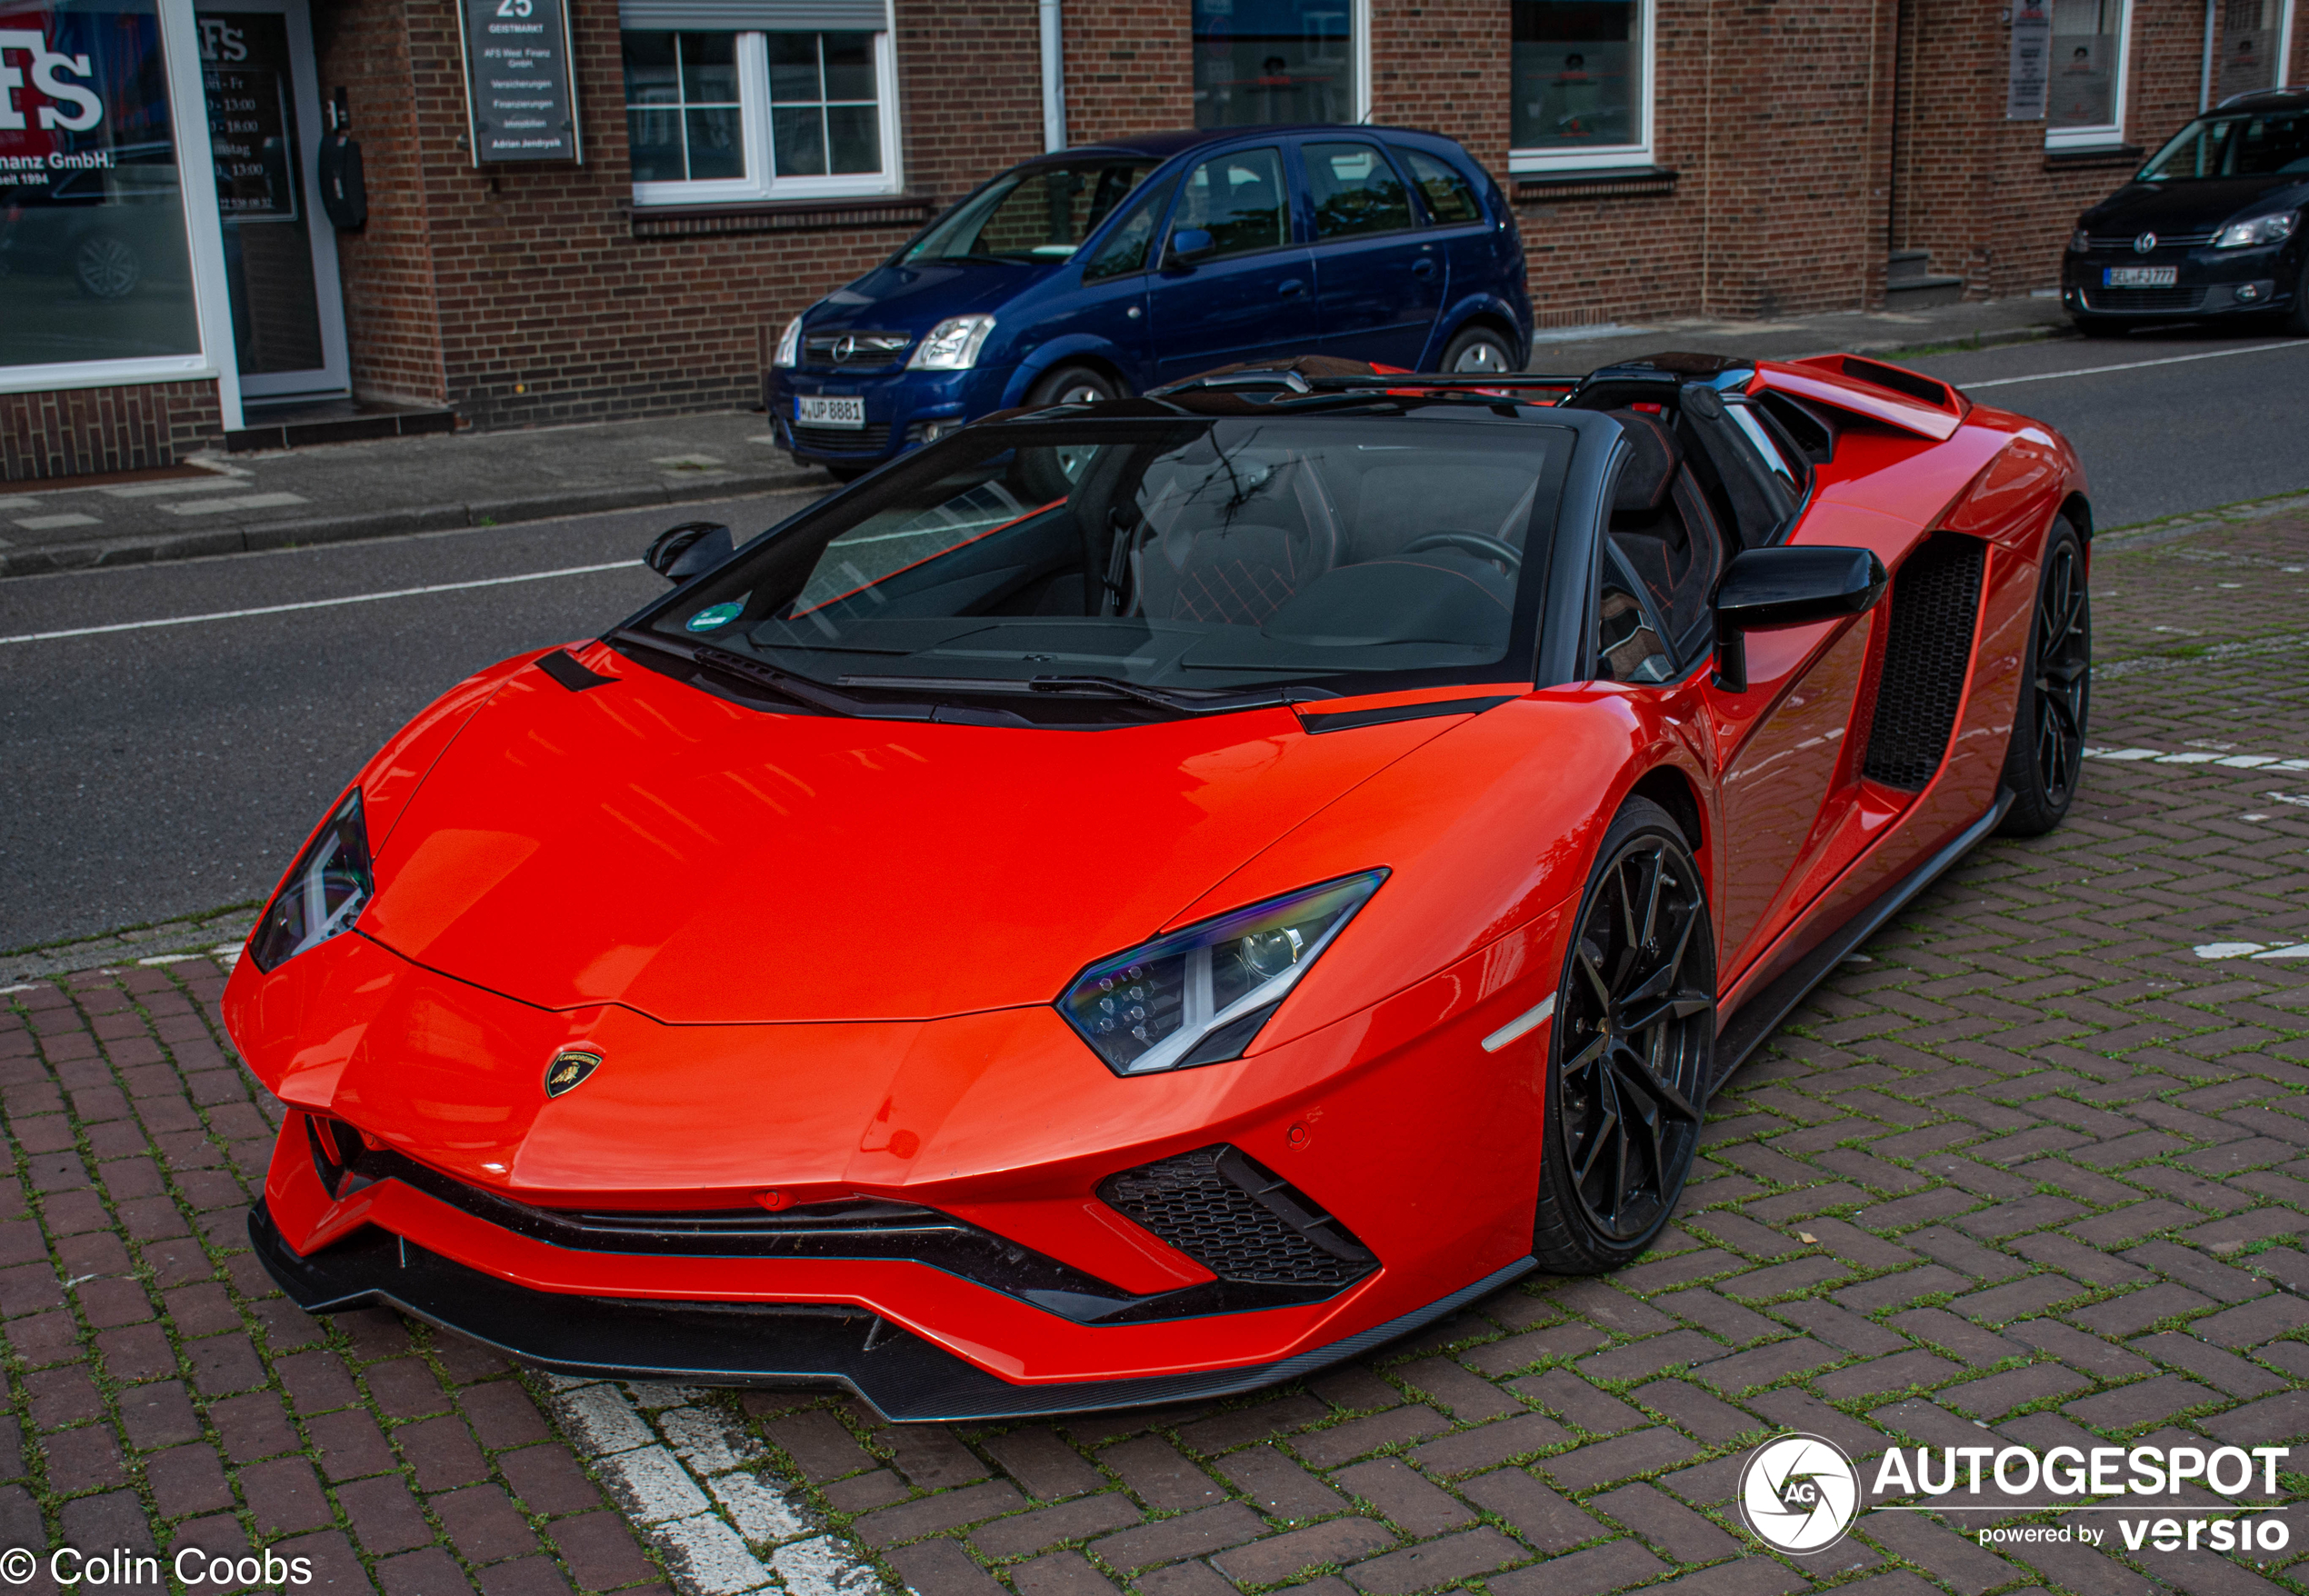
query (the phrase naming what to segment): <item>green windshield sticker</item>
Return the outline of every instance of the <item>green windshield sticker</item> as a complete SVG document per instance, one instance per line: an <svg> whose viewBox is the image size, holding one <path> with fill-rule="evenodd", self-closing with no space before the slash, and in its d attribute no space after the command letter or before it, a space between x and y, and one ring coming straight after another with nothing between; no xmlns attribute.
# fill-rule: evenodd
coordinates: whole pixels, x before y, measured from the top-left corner
<svg viewBox="0 0 2309 1596"><path fill-rule="evenodd" d="M725 625L738 617L743 610L743 603L735 602L713 605L699 611L689 618L685 628L692 633L708 632Z"/></svg>

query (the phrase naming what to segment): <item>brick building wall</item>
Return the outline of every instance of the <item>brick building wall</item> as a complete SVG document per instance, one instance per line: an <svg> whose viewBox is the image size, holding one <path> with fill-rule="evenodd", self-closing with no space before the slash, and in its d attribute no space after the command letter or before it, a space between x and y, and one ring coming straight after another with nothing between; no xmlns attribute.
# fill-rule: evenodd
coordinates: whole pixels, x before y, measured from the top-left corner
<svg viewBox="0 0 2309 1596"><path fill-rule="evenodd" d="M0 481L16 481L120 472L167 465L221 436L221 416L215 382L205 381L0 394Z"/></svg>
<svg viewBox="0 0 2309 1596"><path fill-rule="evenodd" d="M345 86L355 133L362 146L369 218L362 230L339 233L337 240L354 389L359 397L438 404L446 398L439 314L436 308L415 101L410 91L409 41L402 0L378 0L357 5L324 2L312 7L316 61L324 92Z"/></svg>
<svg viewBox="0 0 2309 1596"><path fill-rule="evenodd" d="M1083 145L1129 133L1192 126L1194 120L1190 0L1072 0L1065 6L1063 33L1069 143Z"/></svg>

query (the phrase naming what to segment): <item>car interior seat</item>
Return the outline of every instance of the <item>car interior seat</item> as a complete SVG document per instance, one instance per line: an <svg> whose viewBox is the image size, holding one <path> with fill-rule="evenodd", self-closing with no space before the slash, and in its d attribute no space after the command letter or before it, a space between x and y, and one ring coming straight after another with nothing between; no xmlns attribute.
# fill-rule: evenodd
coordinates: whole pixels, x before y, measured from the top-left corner
<svg viewBox="0 0 2309 1596"><path fill-rule="evenodd" d="M1224 460L1205 444L1147 472L1141 491L1141 532L1131 551L1136 612L1151 619L1257 626L1302 588L1333 568L1339 557L1337 515L1310 459L1294 452L1259 460L1239 453Z"/></svg>

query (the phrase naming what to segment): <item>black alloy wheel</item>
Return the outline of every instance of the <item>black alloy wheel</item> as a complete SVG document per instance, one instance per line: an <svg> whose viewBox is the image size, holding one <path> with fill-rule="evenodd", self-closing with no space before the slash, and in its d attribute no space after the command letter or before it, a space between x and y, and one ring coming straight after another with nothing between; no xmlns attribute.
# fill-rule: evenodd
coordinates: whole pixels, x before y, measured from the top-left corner
<svg viewBox="0 0 2309 1596"><path fill-rule="evenodd" d="M1543 1267L1560 1273L1596 1273L1633 1262L1665 1223L1684 1184L1696 1146L1713 1062L1715 1025L1715 977L1712 930L1700 872L1675 822L1656 805L1638 798L1624 806L1608 833L1584 897L1557 997L1547 1089L1534 1252Z"/></svg>
<svg viewBox="0 0 2309 1596"><path fill-rule="evenodd" d="M2065 517L2056 520L2047 536L2031 633L2027 673L2021 691L2004 776L2015 799L2001 829L2008 835L2039 835L2057 826L2073 802L2081 781L2091 689L2091 622L2085 552Z"/></svg>

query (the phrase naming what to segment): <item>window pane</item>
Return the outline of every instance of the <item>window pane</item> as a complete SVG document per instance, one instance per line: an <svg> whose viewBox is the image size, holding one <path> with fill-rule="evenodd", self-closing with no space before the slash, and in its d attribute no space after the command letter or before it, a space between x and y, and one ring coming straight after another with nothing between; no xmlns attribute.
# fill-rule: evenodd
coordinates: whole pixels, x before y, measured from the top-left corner
<svg viewBox="0 0 2309 1596"><path fill-rule="evenodd" d="M2115 30L2122 13L2122 0L2054 0L2051 62L2052 75L2047 122L2050 128L2110 125L2114 122L2116 75L2120 68L2121 41Z"/></svg>
<svg viewBox="0 0 2309 1596"><path fill-rule="evenodd" d="M1357 143L1305 145L1304 154L1318 239L1407 229L1412 224L1408 195L1397 175L1374 145Z"/></svg>
<svg viewBox="0 0 2309 1596"><path fill-rule="evenodd" d="M1480 221L1482 213L1470 185L1459 173L1444 162L1419 152L1395 145L1395 154L1408 165L1414 184L1419 189L1431 218L1440 224Z"/></svg>
<svg viewBox="0 0 2309 1596"><path fill-rule="evenodd" d="M1085 267L1085 281L1090 282L1144 270L1149 263L1151 245L1171 191L1167 185L1138 201Z"/></svg>
<svg viewBox="0 0 2309 1596"><path fill-rule="evenodd" d="M735 50L736 38L734 34L685 34L680 39L684 101L689 105L735 104L739 98Z"/></svg>
<svg viewBox="0 0 2309 1596"><path fill-rule="evenodd" d="M636 183L680 181L685 177L681 144L681 115L675 110L627 112L632 178Z"/></svg>
<svg viewBox="0 0 2309 1596"><path fill-rule="evenodd" d="M675 36L673 33L627 32L621 35L624 66L625 101L629 108L639 105L678 104L680 94Z"/></svg>
<svg viewBox="0 0 2309 1596"><path fill-rule="evenodd" d="M826 96L829 101L872 101L877 98L873 50L873 35L863 33L837 33L822 35Z"/></svg>
<svg viewBox="0 0 2309 1596"><path fill-rule="evenodd" d="M1174 230L1204 229L1213 234L1216 254L1234 254L1288 243L1287 194L1277 150L1257 149L1234 153L1195 166L1187 180Z"/></svg>
<svg viewBox="0 0 2309 1596"><path fill-rule="evenodd" d="M767 35L772 98L775 103L816 101L821 99L817 35L774 33Z"/></svg>
<svg viewBox="0 0 2309 1596"><path fill-rule="evenodd" d="M1513 15L1511 143L1517 149L1548 150L1640 144L1645 64L1641 58L1642 0L1514 0Z"/></svg>
<svg viewBox="0 0 2309 1596"><path fill-rule="evenodd" d="M6 7L8 84L0 95L0 155L13 157L0 182L0 366L196 354L200 351L176 153L158 22L151 0L110 0L101 10L15 5ZM213 98L214 116L254 120L253 107L222 106ZM239 231L228 215L227 237Z"/></svg>
<svg viewBox="0 0 2309 1596"><path fill-rule="evenodd" d="M832 171L836 174L871 174L881 170L878 111L872 104L829 106L827 113Z"/></svg>
<svg viewBox="0 0 2309 1596"><path fill-rule="evenodd" d="M816 106L778 107L773 114L773 136L775 151L775 172L780 176L825 175L827 168L822 110Z"/></svg>
<svg viewBox="0 0 2309 1596"><path fill-rule="evenodd" d="M1195 124L1198 127L1354 121L1352 0L1194 0L1193 16Z"/></svg>
<svg viewBox="0 0 2309 1596"><path fill-rule="evenodd" d="M691 180L737 179L745 176L743 141L739 110L735 106L687 111L686 115L688 174Z"/></svg>

